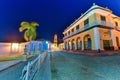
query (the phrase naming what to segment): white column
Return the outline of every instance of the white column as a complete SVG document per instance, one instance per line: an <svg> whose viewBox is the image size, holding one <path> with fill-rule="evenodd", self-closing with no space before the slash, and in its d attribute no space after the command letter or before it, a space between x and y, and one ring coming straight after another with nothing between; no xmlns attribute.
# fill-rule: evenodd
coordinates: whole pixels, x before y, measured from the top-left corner
<svg viewBox="0 0 120 80"><path fill-rule="evenodd" d="M113 33L113 30L110 31L111 35L111 38L114 49L114 50L118 50L117 44L116 43L116 39Z"/></svg>
<svg viewBox="0 0 120 80"><path fill-rule="evenodd" d="M77 42L75 38L75 49L76 51L77 49L77 43L76 42Z"/></svg>
<svg viewBox="0 0 120 80"><path fill-rule="evenodd" d="M70 46L70 50L72 50L72 44L70 40L69 44Z"/></svg>
<svg viewBox="0 0 120 80"><path fill-rule="evenodd" d="M100 36L99 32L98 27L95 27L94 30L94 34L95 46L95 50L101 49L100 48Z"/></svg>
<svg viewBox="0 0 120 80"><path fill-rule="evenodd" d="M84 50L84 39L82 39L82 50Z"/></svg>

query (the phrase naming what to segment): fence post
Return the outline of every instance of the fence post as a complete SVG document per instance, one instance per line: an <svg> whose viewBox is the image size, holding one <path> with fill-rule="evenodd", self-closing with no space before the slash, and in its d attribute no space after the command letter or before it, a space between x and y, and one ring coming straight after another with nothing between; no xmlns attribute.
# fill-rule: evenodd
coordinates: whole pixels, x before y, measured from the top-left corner
<svg viewBox="0 0 120 80"><path fill-rule="evenodd" d="M26 75L26 79L24 80L29 80L29 71L30 67L29 69L30 65L30 62L28 62Z"/></svg>
<svg viewBox="0 0 120 80"><path fill-rule="evenodd" d="M40 57L41 55L39 53L38 65L38 69L40 69L40 62L41 64L40 60L41 58Z"/></svg>

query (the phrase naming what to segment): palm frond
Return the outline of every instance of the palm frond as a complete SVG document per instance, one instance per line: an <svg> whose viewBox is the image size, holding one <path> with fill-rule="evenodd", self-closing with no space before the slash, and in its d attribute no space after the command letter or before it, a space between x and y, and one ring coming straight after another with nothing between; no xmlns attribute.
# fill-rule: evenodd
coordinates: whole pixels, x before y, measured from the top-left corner
<svg viewBox="0 0 120 80"><path fill-rule="evenodd" d="M21 32L26 29L29 29L30 28L30 24L27 22L21 22L21 27L19 29L20 33Z"/></svg>
<svg viewBox="0 0 120 80"><path fill-rule="evenodd" d="M24 34L24 39L27 41L35 40L36 38L36 27L40 25L36 22L31 22L31 23L23 21L23 23L22 21L20 25L22 26L19 28L20 33L21 32L24 30L26 30Z"/></svg>
<svg viewBox="0 0 120 80"><path fill-rule="evenodd" d="M25 32L24 35L24 39L27 41L29 41L29 37L27 36L27 32Z"/></svg>
<svg viewBox="0 0 120 80"><path fill-rule="evenodd" d="M30 24L33 28L33 26L36 27L40 25L36 22L32 22Z"/></svg>

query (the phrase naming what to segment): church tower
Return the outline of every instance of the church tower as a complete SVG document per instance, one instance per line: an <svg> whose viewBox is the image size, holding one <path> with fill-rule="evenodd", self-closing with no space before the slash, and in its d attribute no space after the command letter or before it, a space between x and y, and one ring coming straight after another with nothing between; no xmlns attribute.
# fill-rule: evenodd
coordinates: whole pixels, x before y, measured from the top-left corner
<svg viewBox="0 0 120 80"><path fill-rule="evenodd" d="M58 38L56 33L54 36L54 45L57 47L58 42Z"/></svg>

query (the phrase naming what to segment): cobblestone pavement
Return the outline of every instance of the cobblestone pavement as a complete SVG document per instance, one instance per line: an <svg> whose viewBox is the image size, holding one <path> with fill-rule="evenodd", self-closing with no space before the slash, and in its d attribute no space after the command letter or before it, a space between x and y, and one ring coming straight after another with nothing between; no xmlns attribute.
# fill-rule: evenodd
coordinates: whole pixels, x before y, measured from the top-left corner
<svg viewBox="0 0 120 80"><path fill-rule="evenodd" d="M52 55L51 62L51 68L52 76L52 80L120 80L120 55L109 56L103 57L94 57L90 56L80 55L71 54L63 52L52 52L51 55Z"/></svg>

